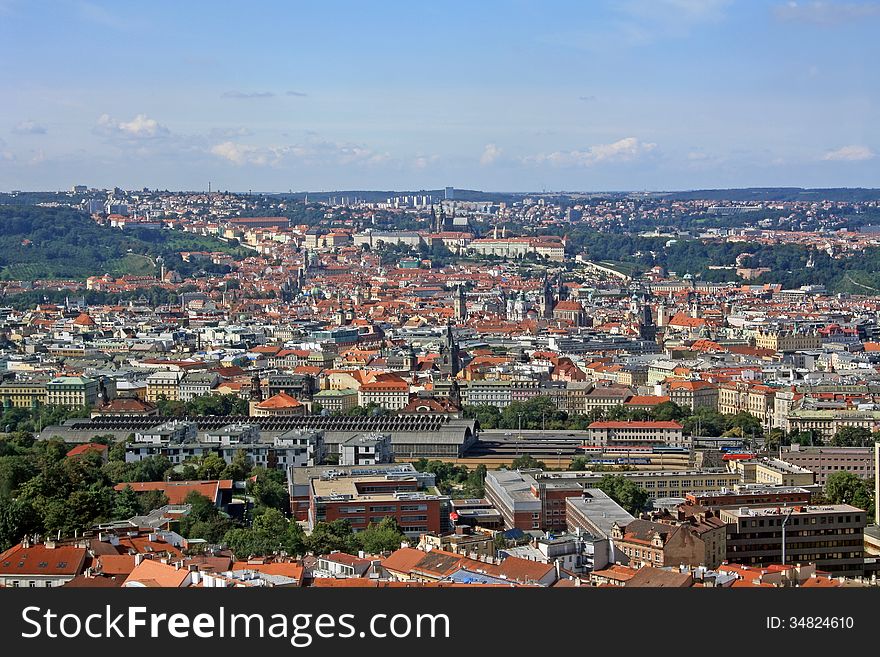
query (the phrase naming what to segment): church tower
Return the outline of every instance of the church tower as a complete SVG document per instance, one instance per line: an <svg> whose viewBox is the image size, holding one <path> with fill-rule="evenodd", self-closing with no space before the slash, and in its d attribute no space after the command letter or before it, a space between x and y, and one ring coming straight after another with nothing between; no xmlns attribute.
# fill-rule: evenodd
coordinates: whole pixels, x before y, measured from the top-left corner
<svg viewBox="0 0 880 657"><path fill-rule="evenodd" d="M541 302L540 306L542 319L551 319L553 316L553 312L555 305L553 291L552 287L548 278L545 276L543 285Z"/></svg>
<svg viewBox="0 0 880 657"><path fill-rule="evenodd" d="M440 348L440 369L443 374L448 374L454 379L460 370L460 363L458 349L458 345L454 337L451 324L447 324L445 333Z"/></svg>
<svg viewBox="0 0 880 657"><path fill-rule="evenodd" d="M466 299L465 286L461 284L457 286L456 295L454 299L454 311L456 320L460 322L465 322L467 319L467 312Z"/></svg>

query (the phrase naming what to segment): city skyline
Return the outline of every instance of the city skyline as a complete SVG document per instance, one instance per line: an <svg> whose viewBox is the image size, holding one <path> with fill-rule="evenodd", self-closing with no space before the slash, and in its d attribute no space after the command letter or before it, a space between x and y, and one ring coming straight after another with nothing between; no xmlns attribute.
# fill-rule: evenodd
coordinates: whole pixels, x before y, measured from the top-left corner
<svg viewBox="0 0 880 657"><path fill-rule="evenodd" d="M880 54L871 34L880 20L880 3L688 1L568 3L494 3L412 7L397 2L366 8L353 3L264 3L249 16L227 7L196 3L182 7L157 2L149 15L112 3L69 2L57 4L0 2L3 108L0 112L0 189L63 189L73 185L198 189L285 191L344 189L435 189L444 185L492 191L678 189L763 186L875 187L880 168L876 86L870 64Z"/></svg>

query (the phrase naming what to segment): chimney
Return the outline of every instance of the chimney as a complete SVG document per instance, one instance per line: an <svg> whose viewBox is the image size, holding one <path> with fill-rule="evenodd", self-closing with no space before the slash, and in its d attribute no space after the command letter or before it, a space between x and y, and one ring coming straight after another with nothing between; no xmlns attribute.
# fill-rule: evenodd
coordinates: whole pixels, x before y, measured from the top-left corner
<svg viewBox="0 0 880 657"><path fill-rule="evenodd" d="M135 566L136 566L140 565L143 561L145 557L145 555L140 553L134 555L134 560Z"/></svg>

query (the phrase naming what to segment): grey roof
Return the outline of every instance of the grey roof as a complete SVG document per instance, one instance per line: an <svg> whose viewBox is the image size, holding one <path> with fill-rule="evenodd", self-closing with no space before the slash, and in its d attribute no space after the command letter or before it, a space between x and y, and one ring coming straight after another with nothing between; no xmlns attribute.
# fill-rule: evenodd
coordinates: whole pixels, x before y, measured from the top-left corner
<svg viewBox="0 0 880 657"><path fill-rule="evenodd" d="M616 523L625 526L635 518L614 501L603 490L592 488L584 489L583 496L567 498L566 502L583 516L592 525L592 529L597 531L605 538L610 537L612 526Z"/></svg>

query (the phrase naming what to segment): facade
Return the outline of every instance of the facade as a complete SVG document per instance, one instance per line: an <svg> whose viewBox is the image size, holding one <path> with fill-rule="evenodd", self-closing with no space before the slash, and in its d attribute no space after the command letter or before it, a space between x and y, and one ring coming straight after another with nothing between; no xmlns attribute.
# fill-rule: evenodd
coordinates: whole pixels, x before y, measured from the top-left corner
<svg viewBox="0 0 880 657"><path fill-rule="evenodd" d="M815 474L815 483L824 486L827 481L828 476L837 472L849 472L863 479L870 480L875 477L874 451L873 447L816 447L796 445L781 448L780 458L787 463L809 470Z"/></svg>
<svg viewBox="0 0 880 657"><path fill-rule="evenodd" d="M849 505L842 505L740 508L721 509L718 516L728 524L727 545L727 557L730 562L746 565L776 564L782 561L783 522L785 522L785 563L814 563L817 568L835 575L854 577L864 574L864 531L867 519L865 511Z"/></svg>
<svg viewBox="0 0 880 657"><path fill-rule="evenodd" d="M764 385L741 382L736 383L723 383L718 386L718 409L720 413L733 415L743 412L749 413L760 420L766 430L774 425L774 409L775 389Z"/></svg>
<svg viewBox="0 0 880 657"><path fill-rule="evenodd" d="M439 532L448 528L448 516L449 498L421 491L416 477L351 476L327 474L312 479L310 483L309 508L309 524L313 527L316 522L331 522L338 519L347 519L355 531L366 529L371 524L378 523L388 516L394 518L403 533L413 537L430 532Z"/></svg>
<svg viewBox="0 0 880 657"><path fill-rule="evenodd" d="M162 399L170 401L180 401L180 386L185 374L183 371L158 371L149 375L147 379L147 385L146 400L154 403Z"/></svg>
<svg viewBox="0 0 880 657"><path fill-rule="evenodd" d="M680 381L670 380L664 386L664 393L669 396L671 401L683 407L688 408L694 411L700 408L707 408L713 410L718 410L718 389L715 385L705 381Z"/></svg>
<svg viewBox="0 0 880 657"><path fill-rule="evenodd" d="M205 432L200 441L196 422L171 421L135 434L135 442L126 444L126 462L135 462L158 455L164 456L175 464L181 464L191 459L203 457L209 454L217 454L227 463L232 463L238 453L243 453L255 466L282 469L290 467L304 467L317 465L322 461L324 454L323 433L315 431L293 429L269 439L261 438L258 425L251 423L235 423Z"/></svg>
<svg viewBox="0 0 880 657"><path fill-rule="evenodd" d="M219 383L220 379L216 372L190 372L180 381L179 388L179 400L183 402L188 402L193 400L194 398L209 394Z"/></svg>
<svg viewBox="0 0 880 657"><path fill-rule="evenodd" d="M98 403L99 384L97 380L80 376L61 376L53 379L46 384L46 403L50 405L57 405L71 407L94 406Z"/></svg>
<svg viewBox="0 0 880 657"><path fill-rule="evenodd" d="M409 402L409 384L401 379L376 381L361 385L358 391L358 402L360 406L366 406L370 403L374 403L387 410L399 410L405 408Z"/></svg>
<svg viewBox="0 0 880 657"><path fill-rule="evenodd" d="M601 421L592 423L587 427L589 444L611 446L616 444L639 445L650 444L680 446L684 444L682 425L673 421Z"/></svg>
<svg viewBox="0 0 880 657"><path fill-rule="evenodd" d="M14 408L33 408L46 403L47 395L46 383L28 382L19 382L13 381L0 384L0 405L3 409Z"/></svg>
<svg viewBox="0 0 880 657"><path fill-rule="evenodd" d="M389 463L392 459L391 442L389 436L382 434L366 434L352 437L339 445L339 465L350 466L374 465L378 463Z"/></svg>
<svg viewBox="0 0 880 657"><path fill-rule="evenodd" d="M880 411L868 410L830 410L796 410L789 413L788 418L789 431L794 432L815 433L827 442L843 427L857 427L864 428L874 431L880 428Z"/></svg>
<svg viewBox="0 0 880 657"><path fill-rule="evenodd" d="M729 466L739 474L743 484L756 484L762 486L792 486L797 487L810 486L814 485L814 472L779 459L771 458L761 458L759 459L741 459L729 461Z"/></svg>
<svg viewBox="0 0 880 657"><path fill-rule="evenodd" d="M612 529L611 538L615 545L628 559L629 565L636 568L644 566L662 567L667 566L686 566L716 568L725 560L726 550L727 525L710 510L681 520L667 520L663 521L636 519L623 526L615 522Z"/></svg>
<svg viewBox="0 0 880 657"><path fill-rule="evenodd" d="M322 390L313 396L313 401L319 403L323 409L331 413L342 413L358 405L358 394L357 390L347 388L332 390L334 389Z"/></svg>
<svg viewBox="0 0 880 657"><path fill-rule="evenodd" d="M822 342L822 337L818 332L794 330L758 330L755 336L755 346L760 349L769 349L779 352L799 351L820 349Z"/></svg>

